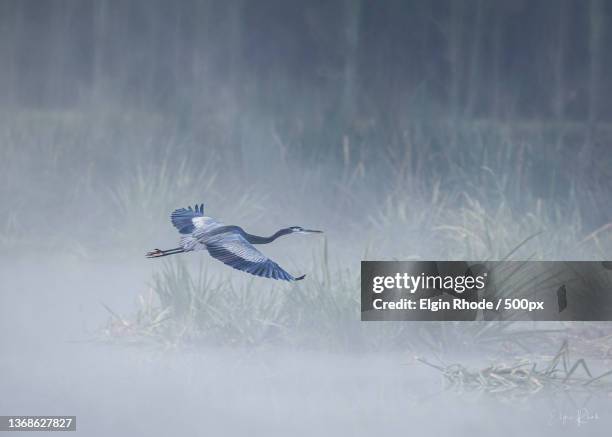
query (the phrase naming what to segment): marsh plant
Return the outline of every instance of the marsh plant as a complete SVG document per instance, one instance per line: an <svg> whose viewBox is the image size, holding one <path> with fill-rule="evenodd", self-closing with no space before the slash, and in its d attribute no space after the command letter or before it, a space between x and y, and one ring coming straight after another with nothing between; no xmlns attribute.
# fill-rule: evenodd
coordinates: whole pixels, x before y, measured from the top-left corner
<svg viewBox="0 0 612 437"><path fill-rule="evenodd" d="M336 136L332 131L324 143L313 145L281 123L268 130L268 120L254 116L247 118L259 142L277 144L264 156L251 156L253 162L268 161L260 172L239 158L241 149L247 156L252 136L243 137L244 145L236 151L218 134L224 122L218 118L207 119L207 131L181 130L173 121L153 112L72 112L52 113L27 111L7 115L0 124L0 133L3 140L0 191L8 201L0 213L0 244L14 253L34 247L39 253L63 251L82 257L136 257L155 246L163 235L176 238L167 217L172 209L201 201L224 221L267 230L269 221L279 225L301 223L323 228L330 240L311 257L308 280L292 286L256 280L233 281L234 271L222 276L211 273L188 265L179 258L158 266L147 290L141 295L139 315L112 316L110 333L122 335L128 332L171 343L208 342L227 344L316 344L320 347L409 347L423 343L436 350L462 348L471 343L528 342L510 327L443 324L432 326L389 323L359 323L359 261L381 259L495 260L507 258L519 260L609 259L612 254L612 227L597 217L605 216L606 205L597 194L606 190L603 168L568 167L568 157L596 152L580 124L570 125L572 142L563 138L555 125L543 123L426 122L405 119L397 121L397 135L378 145L376 124L362 127L366 132ZM31 150L31 159L23 159L22 147ZM10 194L23 187L18 197ZM597 133L604 139L608 130Z"/></svg>
<svg viewBox="0 0 612 437"><path fill-rule="evenodd" d="M612 370L605 371L594 375L587 362L583 357L572 361L568 342L564 341L556 354L547 362L542 363L532 359L523 359L510 363L499 362L484 368L478 369L469 368L461 364L436 364L422 358L418 360L442 373L449 388L463 392L479 392L489 395L509 399L525 398L544 391L549 395L562 393L570 391L574 393L584 392L591 395L595 393L609 395L612 391Z"/></svg>
<svg viewBox="0 0 612 437"><path fill-rule="evenodd" d="M437 356L463 354L477 350L500 354L526 353L537 347L544 351L553 349L559 337L567 334L567 326L555 324L544 326L529 322L493 321L457 322L360 322L360 276L358 271L342 267L329 259L327 244L325 240L313 256L313 269L306 280L288 284L251 277L238 282L232 272L214 273L208 271L206 266L207 258L202 256L198 269L179 257L166 261L155 275L147 291L139 296L138 311L124 319L111 312L110 320L104 332L103 340L117 342L141 342L160 345L191 348L200 345L269 347L276 346L360 352L381 350L426 351ZM529 272L517 269L508 283L519 282L529 277ZM518 295L522 289L509 286L504 290L509 296Z"/></svg>
<svg viewBox="0 0 612 437"><path fill-rule="evenodd" d="M245 108L245 132L234 143L222 134L227 118L210 116L202 127L180 125L157 112L115 111L107 108L98 112L20 112L7 115L0 124L0 136L3 140L0 193L8 202L0 212L0 243L14 254L34 248L40 254L64 252L87 258L132 260L167 239L176 237L167 218L172 209L202 201L222 221L265 230L274 225L308 224L325 230L329 241L312 255L307 280L291 286L254 279L234 281L235 271L220 275L188 265L179 258L154 267L155 273L141 299L138 315L111 316L109 332L113 338L130 334L171 344L280 344L352 349L400 347L407 349L422 344L437 350L465 349L467 344L489 344L500 349L507 342L525 344L530 336L521 337L512 327L444 324L434 326L359 322L359 261L363 259L444 260L550 259L609 259L612 254L612 230L602 194L609 188L604 167L575 165L571 157L597 153L599 143L589 142L585 125L570 124L571 136L552 123L454 121L434 117L410 119L400 114L392 126L393 134L383 138L375 119L355 131L332 125L316 143L307 133ZM610 135L604 125L593 134L603 142ZM252 152L262 144L274 144L263 153ZM308 252L300 251L300 266L309 258ZM23 148L32 151L24 160Z"/></svg>

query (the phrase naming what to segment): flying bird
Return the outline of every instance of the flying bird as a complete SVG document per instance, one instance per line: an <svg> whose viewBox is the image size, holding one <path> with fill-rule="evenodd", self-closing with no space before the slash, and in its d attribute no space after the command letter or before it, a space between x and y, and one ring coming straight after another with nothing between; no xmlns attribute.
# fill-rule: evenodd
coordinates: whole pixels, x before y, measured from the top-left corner
<svg viewBox="0 0 612 437"><path fill-rule="evenodd" d="M207 250L211 256L231 267L254 275L278 280L295 281L303 279L305 275L294 277L254 247L255 244L267 244L284 235L292 234L323 233L318 230L305 229L299 226L293 226L281 229L269 237L265 237L249 234L240 227L233 225L226 225L210 217L204 217L203 204L192 207L176 209L171 215L171 222L182 235L179 247L166 250L154 249L146 254L146 258L157 258L180 253L201 250Z"/></svg>

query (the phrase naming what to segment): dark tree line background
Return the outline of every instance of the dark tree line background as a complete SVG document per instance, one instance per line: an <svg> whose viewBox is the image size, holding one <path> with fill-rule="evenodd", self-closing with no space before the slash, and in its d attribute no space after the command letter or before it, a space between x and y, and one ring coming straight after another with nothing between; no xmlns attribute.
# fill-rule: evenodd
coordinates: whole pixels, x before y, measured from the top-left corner
<svg viewBox="0 0 612 437"><path fill-rule="evenodd" d="M20 129L32 135L28 143L19 137L12 143L28 152L18 156L27 170L11 169L16 174L51 174L62 192L74 182L62 179L66 169L91 167L92 186L105 186L110 179L132 187L129 177L137 166L159 172L166 161L177 166L177 156L190 163L194 174L217 158L224 187L269 183L264 192L278 191L279 180L294 179L287 192L310 191L316 186L331 196L342 218L349 202L360 208L367 190L376 191L376 199L421 191L422 196L439 181L442 192L467 191L485 203L502 197L529 212L532 200L551 199L588 212L589 228L610 222L608 200L612 182L609 162L612 133L612 49L612 3L601 0L229 0L0 0L0 108L8 136L18 116ZM46 160L36 148L52 150ZM485 182L484 169L494 175ZM35 186L56 186L42 181ZM24 186L17 176L12 183Z"/></svg>
<svg viewBox="0 0 612 437"><path fill-rule="evenodd" d="M0 5L0 93L4 104L28 108L68 109L83 103L111 100L131 108L174 112L186 120L197 119L206 105L232 104L272 111L292 111L346 119L384 117L400 113L426 117L547 120L610 121L610 71L612 54L609 27L612 5L604 0L433 0L340 1L234 0L230 1L96 0L1 0ZM301 102L297 105L288 105L288 99Z"/></svg>

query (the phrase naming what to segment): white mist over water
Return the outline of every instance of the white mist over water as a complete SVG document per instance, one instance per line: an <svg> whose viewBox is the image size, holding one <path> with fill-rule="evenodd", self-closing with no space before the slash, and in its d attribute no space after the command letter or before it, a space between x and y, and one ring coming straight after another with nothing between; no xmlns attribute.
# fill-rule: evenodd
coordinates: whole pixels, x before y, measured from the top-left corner
<svg viewBox="0 0 612 437"><path fill-rule="evenodd" d="M56 257L48 260L28 258L3 262L0 286L3 291L1 321L3 354L0 363L0 390L3 394L0 407L3 414L58 415L77 415L77 435L93 436L168 435L360 435L410 433L425 435L576 435L601 435L612 423L610 400L567 393L567 397L543 395L525 399L505 400L472 393L462 394L445 390L441 373L416 361L413 352L357 353L269 346L174 349L152 348L84 341L103 324L108 315L98 302L102 300L121 313L129 310L132 290L141 288L150 273L148 265L139 263L91 263ZM600 417L580 425L568 418L583 407ZM484 353L470 357L467 364L477 367L489 364L491 357Z"/></svg>

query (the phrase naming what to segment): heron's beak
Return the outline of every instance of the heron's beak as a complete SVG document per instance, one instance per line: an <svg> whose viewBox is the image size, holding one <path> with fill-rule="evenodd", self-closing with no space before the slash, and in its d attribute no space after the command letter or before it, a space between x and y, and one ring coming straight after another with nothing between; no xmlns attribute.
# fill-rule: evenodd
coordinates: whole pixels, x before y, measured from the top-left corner
<svg viewBox="0 0 612 437"><path fill-rule="evenodd" d="M302 229L302 233L323 233L323 231L319 230L304 229L303 231Z"/></svg>

